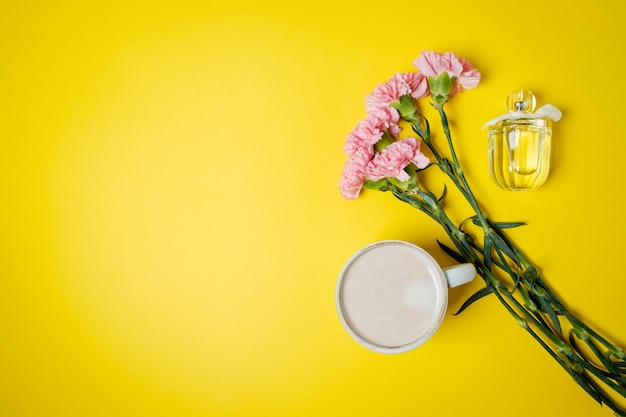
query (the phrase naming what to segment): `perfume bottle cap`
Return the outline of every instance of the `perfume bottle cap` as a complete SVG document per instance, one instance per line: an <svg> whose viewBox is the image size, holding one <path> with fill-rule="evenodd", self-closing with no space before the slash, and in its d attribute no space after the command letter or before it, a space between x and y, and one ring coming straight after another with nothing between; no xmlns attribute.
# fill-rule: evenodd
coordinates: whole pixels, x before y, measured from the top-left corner
<svg viewBox="0 0 626 417"><path fill-rule="evenodd" d="M524 125L547 126L549 122L555 122L561 119L562 114L560 110L551 104L546 104L535 111L536 101L534 94L530 91L526 90L515 90L509 94L505 102L505 107L508 113L499 116L487 122L483 127L483 129L490 126L497 125Z"/></svg>
<svg viewBox="0 0 626 417"><path fill-rule="evenodd" d="M536 104L536 100L534 95L531 91L523 90L517 90L510 93L507 98L505 102L505 108L510 112L517 112L532 113L535 109Z"/></svg>

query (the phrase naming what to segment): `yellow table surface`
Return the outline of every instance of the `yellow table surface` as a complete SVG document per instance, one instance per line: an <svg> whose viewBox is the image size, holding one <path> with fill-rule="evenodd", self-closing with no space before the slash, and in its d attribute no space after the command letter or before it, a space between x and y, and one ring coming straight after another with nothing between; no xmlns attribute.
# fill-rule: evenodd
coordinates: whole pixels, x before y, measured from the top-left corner
<svg viewBox="0 0 626 417"><path fill-rule="evenodd" d="M483 284L479 281L451 291L449 313L436 336L416 351L399 355L381 355L362 348L340 326L333 293L341 266L360 247L380 239L403 239L427 248L444 266L453 263L434 243L446 237L432 220L384 193L367 192L357 201L342 200L337 185L345 157L342 151L345 136L365 114L364 96L395 72L413 70L412 62L422 50L451 51L467 58L484 75L479 87L457 96L448 108L459 154L473 188L492 219L528 223L510 232L573 311L626 347L624 178L626 137L624 133L626 42L621 1L494 1L225 2L222 1L5 2L0 8L0 183L2 191L0 273L0 415L13 417L84 416L611 416L611 411L596 404L490 296L456 317L450 313ZM540 104L551 103L563 110L563 119L555 125L551 174L546 184L534 193L513 193L497 189L488 176L484 122L501 113L507 92L520 88L533 90ZM455 218L470 215L460 205Z"/></svg>

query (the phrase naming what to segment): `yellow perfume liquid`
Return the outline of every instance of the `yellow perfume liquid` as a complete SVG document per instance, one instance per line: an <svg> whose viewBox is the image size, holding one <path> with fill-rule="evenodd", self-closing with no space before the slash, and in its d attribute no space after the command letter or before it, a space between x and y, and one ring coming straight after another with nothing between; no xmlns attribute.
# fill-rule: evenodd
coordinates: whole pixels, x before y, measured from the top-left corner
<svg viewBox="0 0 626 417"><path fill-rule="evenodd" d="M550 168L550 154L552 130L547 124L545 120L528 119L526 120L516 120L514 125L505 124L491 128L488 135L489 167L490 176L496 184L505 189L515 191L527 191L536 189L546 181Z"/></svg>
<svg viewBox="0 0 626 417"><path fill-rule="evenodd" d="M527 191L536 189L546 181L550 168L550 155L552 135L551 122L560 120L561 112L555 107L549 104L543 106L534 112L536 100L532 92L524 90L517 90L510 93L506 100L505 107L509 112L489 121L484 127L490 126L488 133L488 148L489 172L490 176L497 185L507 190L516 191Z"/></svg>

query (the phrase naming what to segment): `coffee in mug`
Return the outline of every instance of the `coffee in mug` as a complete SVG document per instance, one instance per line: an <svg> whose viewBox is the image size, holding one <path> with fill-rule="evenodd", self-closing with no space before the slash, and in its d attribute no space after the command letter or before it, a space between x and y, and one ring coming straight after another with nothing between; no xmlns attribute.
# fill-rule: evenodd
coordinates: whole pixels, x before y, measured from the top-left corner
<svg viewBox="0 0 626 417"><path fill-rule="evenodd" d="M407 242L395 240L388 240L374 243L362 248L350 258L341 271L336 290L336 301L339 314L343 326L356 341L374 351L384 353L400 353L416 348L429 339L439 327L447 310L448 296L448 288L467 283L473 279L476 271L472 264L463 264L444 269L423 249Z"/></svg>

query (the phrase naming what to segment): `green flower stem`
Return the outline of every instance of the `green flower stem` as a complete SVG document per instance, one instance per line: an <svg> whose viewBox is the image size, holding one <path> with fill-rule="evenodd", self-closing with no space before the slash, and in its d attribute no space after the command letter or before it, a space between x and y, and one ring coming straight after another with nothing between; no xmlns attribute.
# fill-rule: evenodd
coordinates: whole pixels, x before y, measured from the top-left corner
<svg viewBox="0 0 626 417"><path fill-rule="evenodd" d="M439 113L446 138L447 139L452 159L452 163L443 157L431 140L430 135L430 130L428 127L428 121L424 118L427 128L426 130L422 129L418 119L407 120L413 125L413 129L425 142L435 157L441 170L448 175L455 185L468 201L476 213L482 227L486 231L489 227L482 211L479 207L461 169L459 161L453 144L447 116L442 105L434 105Z"/></svg>
<svg viewBox="0 0 626 417"><path fill-rule="evenodd" d="M560 312L564 316L565 316L572 325L575 331L579 332L582 330L590 336L595 340L599 342L607 348L611 354L623 362L626 361L626 353L620 348L616 347L603 337L584 323L567 311L565 310Z"/></svg>
<svg viewBox="0 0 626 417"><path fill-rule="evenodd" d="M552 332L546 330L530 312L513 297L513 293L507 290L504 286L484 263L483 259L475 249L468 241L468 235L459 229L449 218L440 202L431 197L423 191L418 191L418 196L425 200L429 209L419 208L423 211L428 211L436 215L436 219L444 229L455 245L464 256L467 261L471 262L476 266L479 273L492 288L496 294L500 295L509 300L519 310L527 317L523 318L516 313L507 302L506 305L514 315L519 323L526 323L521 327L527 327L526 324L529 321L544 330L545 336L553 343L563 350L568 350L566 343ZM525 299L529 299L529 296L525 292ZM414 205L421 205L419 202ZM398 193L402 191L397 190Z"/></svg>
<svg viewBox="0 0 626 417"><path fill-rule="evenodd" d="M451 154L456 177L462 182L462 187L459 187L477 215L481 226L486 232L489 227L486 220L486 217L480 208L461 169L461 168L452 140L451 133L447 116L442 105L436 107L438 111Z"/></svg>
<svg viewBox="0 0 626 417"><path fill-rule="evenodd" d="M464 258L475 265L479 274L485 281L499 300L520 326L530 333L533 337L573 378L587 392L595 399L611 408L619 415L623 415L624 411L605 393L597 383L584 374L584 370L587 370L611 389L623 396L623 387L614 381L617 377L592 365L581 356L575 354L576 349L559 335L551 330L528 306L531 302L520 303L508 289L484 263L481 248L474 244L470 244L471 238L451 221L440 202L431 195L428 191L418 190L411 192L396 188L392 191L397 197L426 213L441 225ZM526 295L522 297L525 301L530 299L526 289L517 289Z"/></svg>
<svg viewBox="0 0 626 417"><path fill-rule="evenodd" d="M428 121L425 117L420 121L413 115L407 120L432 153L440 170L446 174L466 200L474 213L473 221L483 232L482 246L463 230L463 223L458 226L451 221L442 204L444 197L437 198L433 193L418 186L408 190L395 186L390 188L396 197L425 213L440 224L458 251L461 259L474 264L478 273L487 285L488 293L493 293L521 327L528 331L533 337L572 377L592 398L610 408L619 416L626 416L626 410L613 400L612 394L626 399L626 353L572 314L544 281L537 269L506 235L498 223L491 221L479 205L462 170L454 148L448 120L442 104L436 104L452 160L445 158L432 140ZM579 346L579 341L587 345L587 353ZM563 329L561 320L569 324L569 329ZM509 277L509 285L502 277Z"/></svg>

